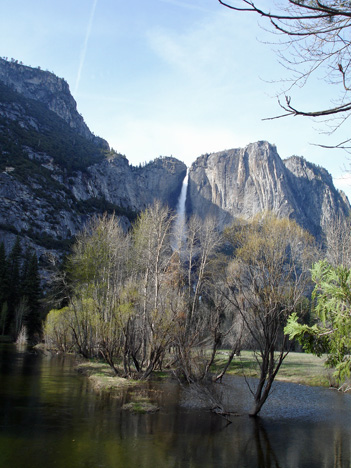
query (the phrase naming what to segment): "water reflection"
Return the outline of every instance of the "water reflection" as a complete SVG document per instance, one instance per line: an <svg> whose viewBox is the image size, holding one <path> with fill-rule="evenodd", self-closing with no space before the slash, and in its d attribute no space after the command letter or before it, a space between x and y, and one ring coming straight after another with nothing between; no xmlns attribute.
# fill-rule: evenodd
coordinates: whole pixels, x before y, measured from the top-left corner
<svg viewBox="0 0 351 468"><path fill-rule="evenodd" d="M233 418L233 423L228 426L223 418L195 407L188 393L175 384L164 383L148 387L161 409L157 414L133 415L120 409L122 404L130 399L132 390L114 395L95 395L84 378L75 373L72 361L59 357L50 359L25 352L16 352L7 344L0 353L0 467L12 468L56 467L154 468L213 467L225 468L242 467L266 468L277 467L339 468L350 467L350 425L351 403L350 395L343 395L332 391L287 384L278 384L260 419L251 419L244 414ZM224 397L238 413L250 405L250 397L241 379L226 379ZM178 402L188 403L180 407Z"/></svg>
<svg viewBox="0 0 351 468"><path fill-rule="evenodd" d="M253 420L253 430L256 449L257 458L257 462L256 466L259 468L272 468L270 467L280 468L281 466L273 449L268 436L267 432L258 417Z"/></svg>

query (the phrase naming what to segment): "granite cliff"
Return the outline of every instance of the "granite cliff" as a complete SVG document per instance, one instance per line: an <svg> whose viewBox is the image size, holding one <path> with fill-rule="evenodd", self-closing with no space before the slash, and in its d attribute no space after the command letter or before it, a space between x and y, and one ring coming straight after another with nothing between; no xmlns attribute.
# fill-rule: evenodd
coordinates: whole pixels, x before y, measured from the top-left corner
<svg viewBox="0 0 351 468"><path fill-rule="evenodd" d="M35 248L39 256L49 250L56 252L64 252L74 237L92 215L106 211L116 213L127 228L138 212L158 198L175 207L186 170L185 164L171 157L161 157L142 167L131 166L126 157L111 150L106 141L93 135L78 112L76 104L65 81L48 72L0 59L0 241L5 241L8 247L12 245L17 234L27 244Z"/></svg>
<svg viewBox="0 0 351 468"><path fill-rule="evenodd" d="M139 212L157 198L175 208L186 171L186 165L173 157L161 157L143 166L135 167L130 165L126 157L110 149L107 142L91 133L80 114L66 82L51 73L25 66L17 62L0 59L0 238L9 248L18 235L24 244L33 246L43 263L46 252L63 253L91 216L107 211L116 213L127 228ZM350 205L346 197L335 189L331 177L325 169L316 166L299 157L294 156L284 161L280 158L275 147L266 142L257 142L241 148L200 156L190 168L187 198L187 211L203 217L212 214L218 217L220 227L238 217L249 218L261 211L272 210L280 216L293 217L320 240L338 216L347 216L350 212Z"/></svg>
<svg viewBox="0 0 351 468"><path fill-rule="evenodd" d="M29 98L44 104L50 110L60 117L73 129L80 135L95 143L96 145L104 147L108 150L108 145L106 141L93 135L85 123L83 117L78 113L76 103L70 92L68 83L63 79L50 72L41 70L40 68L33 68L13 60L9 61L0 58L0 82L7 86L25 98Z"/></svg>
<svg viewBox="0 0 351 468"><path fill-rule="evenodd" d="M291 217L308 230L319 240L323 240L323 236L330 225L339 216L344 217L350 213L350 205L346 196L334 188L331 175L324 169L308 162L304 158L295 156L282 161L275 146L262 140L244 147L201 156L193 163L189 171L189 178L187 203L189 212L193 212L203 217L210 213L218 218L221 226L232 222L236 217L250 218L259 212L271 210L282 217Z"/></svg>

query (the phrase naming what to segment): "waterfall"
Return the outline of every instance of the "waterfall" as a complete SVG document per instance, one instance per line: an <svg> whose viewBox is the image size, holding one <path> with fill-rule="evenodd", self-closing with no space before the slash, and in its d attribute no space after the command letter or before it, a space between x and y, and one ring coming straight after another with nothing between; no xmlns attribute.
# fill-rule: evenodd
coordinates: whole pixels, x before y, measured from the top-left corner
<svg viewBox="0 0 351 468"><path fill-rule="evenodd" d="M188 184L188 180L189 174L188 176L188 171L187 169L186 175L183 181L182 186L181 192L179 197L176 210L177 216L177 220L180 221L184 221L185 219L185 209L187 190Z"/></svg>
<svg viewBox="0 0 351 468"><path fill-rule="evenodd" d="M186 208L186 200L188 184L188 179L189 175L187 170L186 175L183 181L181 190L176 209L176 218L173 230L173 240L172 244L173 250L180 251L185 240L186 232L185 226L186 222L186 218L185 214Z"/></svg>

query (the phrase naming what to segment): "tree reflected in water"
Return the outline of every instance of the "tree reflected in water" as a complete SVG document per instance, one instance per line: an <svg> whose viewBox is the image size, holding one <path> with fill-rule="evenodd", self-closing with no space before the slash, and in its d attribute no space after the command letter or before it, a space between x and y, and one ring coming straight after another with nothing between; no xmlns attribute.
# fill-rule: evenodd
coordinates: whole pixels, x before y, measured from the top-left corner
<svg viewBox="0 0 351 468"><path fill-rule="evenodd" d="M155 414L133 414L120 408L135 397L136 388L114 394L93 394L86 379L76 374L71 359L43 358L27 353L19 353L9 346L6 353L0 353L0 466L31 468L35 466L63 466L67 468L82 466L89 468L156 468L238 468L350 468L350 432L351 396L327 390L283 384L277 386L260 418L249 418L245 409L251 402L245 382L238 379L233 379L231 390L227 384L219 387L237 410L242 408L241 414L231 415L231 425L222 417L199 405L197 408L189 393L174 382L150 382L142 388L142 396L148 397L161 408Z"/></svg>

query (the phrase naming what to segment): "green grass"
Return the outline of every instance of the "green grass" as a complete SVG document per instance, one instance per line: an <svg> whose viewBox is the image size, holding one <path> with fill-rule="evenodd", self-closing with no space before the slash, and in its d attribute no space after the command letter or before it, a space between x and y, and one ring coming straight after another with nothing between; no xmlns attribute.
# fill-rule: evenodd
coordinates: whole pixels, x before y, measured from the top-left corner
<svg viewBox="0 0 351 468"><path fill-rule="evenodd" d="M140 413L142 414L155 412L159 410L159 407L151 401L150 396L147 390L145 391L141 388L135 391L130 394L132 398L131 402L127 403L122 406L122 409L130 411L133 413Z"/></svg>
<svg viewBox="0 0 351 468"><path fill-rule="evenodd" d="M332 376L334 370L328 369L324 366L326 357L319 358L310 354L291 352L285 359L277 375L276 380L312 386L321 386L328 387L332 385L335 386L335 381ZM89 361L81 363L77 367L78 371L88 377L94 389L98 391L112 391L138 384L138 381L123 378L116 376L112 369L105 363L97 361ZM252 377L258 377L258 368L253 351L242 351L240 356L236 356L233 360L227 372L228 375L234 375ZM153 410L153 408L147 408L149 401L143 402L139 392L139 397L133 399L133 405L130 404L127 409L134 412L148 412ZM212 369L213 374L219 373L225 364L230 352L223 350L218 353ZM169 378L169 372L156 372L154 376L156 380ZM146 403L142 409L137 407L142 403Z"/></svg>
<svg viewBox="0 0 351 468"><path fill-rule="evenodd" d="M332 370L325 368L324 364L327 357L319 358L310 354L291 352L285 359L277 375L276 380L289 382L313 386L329 386L333 383L332 374ZM257 372L258 368L253 351L242 351L240 356L234 358L227 372L228 375L237 375L251 377L257 377ZM218 355L213 368L214 373L219 372L225 363L228 355L225 351L221 351Z"/></svg>
<svg viewBox="0 0 351 468"><path fill-rule="evenodd" d="M141 383L134 380L118 377L111 368L105 363L97 361L86 361L77 365L78 372L88 377L93 389L99 392L104 391L111 392L135 385ZM152 402L149 395L149 391L141 387L130 393L132 401L123 405L121 409L129 411L135 414L139 414L152 413L158 411L159 407Z"/></svg>
<svg viewBox="0 0 351 468"><path fill-rule="evenodd" d="M116 390L130 386L135 385L136 381L131 380L116 376L113 370L108 364L101 362L87 361L89 362L84 362L77 365L77 371L88 377L93 387L97 391L107 391Z"/></svg>
<svg viewBox="0 0 351 468"><path fill-rule="evenodd" d="M142 414L158 412L159 408L157 405L155 405L148 401L133 401L131 402L126 404L122 406L122 410L127 410L133 413L137 413Z"/></svg>

